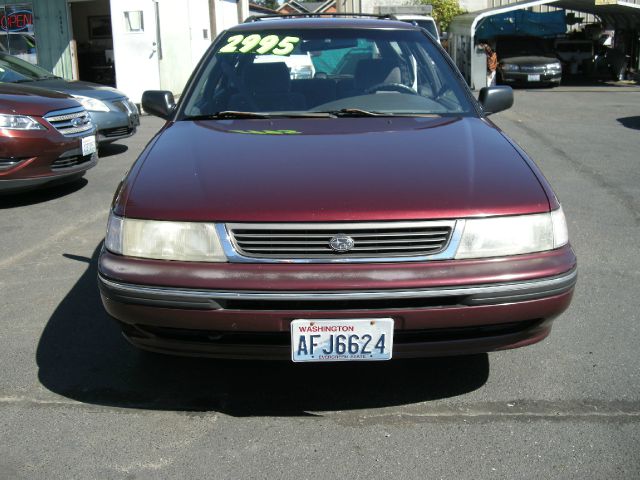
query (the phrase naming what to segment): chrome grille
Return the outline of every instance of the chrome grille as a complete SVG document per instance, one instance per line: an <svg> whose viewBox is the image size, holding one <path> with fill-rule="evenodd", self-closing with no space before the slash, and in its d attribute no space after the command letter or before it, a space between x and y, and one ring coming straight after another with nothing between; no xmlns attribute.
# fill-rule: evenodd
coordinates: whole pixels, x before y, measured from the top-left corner
<svg viewBox="0 0 640 480"><path fill-rule="evenodd" d="M527 73L545 73L546 69L546 65L536 65L534 66L530 65L520 66L520 71Z"/></svg>
<svg viewBox="0 0 640 480"><path fill-rule="evenodd" d="M0 171L2 171L10 169L16 166L24 160L25 159L17 158L0 158Z"/></svg>
<svg viewBox="0 0 640 480"><path fill-rule="evenodd" d="M132 133L134 129L124 126L126 127L118 127L110 129L101 130L99 133L103 136L109 138L118 137L128 135Z"/></svg>
<svg viewBox="0 0 640 480"><path fill-rule="evenodd" d="M435 255L443 251L449 243L455 221L425 221L419 222L340 223L328 224L226 224L227 230L234 249L241 255L254 258L291 259L331 259L370 258L421 257ZM344 235L353 239L353 246L348 251L342 252L335 251L330 245L332 238Z"/></svg>
<svg viewBox="0 0 640 480"><path fill-rule="evenodd" d="M57 159L51 165L51 170L59 170L74 167L87 162L90 161L93 155L90 154L85 156L79 155L69 156Z"/></svg>
<svg viewBox="0 0 640 480"><path fill-rule="evenodd" d="M65 136L75 136L89 131L93 129L93 124L87 111L81 107L66 109L47 113L44 117L53 127Z"/></svg>

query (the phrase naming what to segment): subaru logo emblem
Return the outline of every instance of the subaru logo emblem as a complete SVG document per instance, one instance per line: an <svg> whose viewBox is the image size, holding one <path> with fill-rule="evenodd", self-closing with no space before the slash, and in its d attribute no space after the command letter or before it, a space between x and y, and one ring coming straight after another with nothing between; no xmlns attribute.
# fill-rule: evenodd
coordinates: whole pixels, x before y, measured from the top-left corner
<svg viewBox="0 0 640 480"><path fill-rule="evenodd" d="M343 234L338 234L331 238L329 242L329 246L335 251L340 252L346 252L350 250L354 247L354 240L350 236Z"/></svg>
<svg viewBox="0 0 640 480"><path fill-rule="evenodd" d="M71 123L73 127L78 127L82 126L85 122L84 123L84 118L80 117L78 117L71 120Z"/></svg>

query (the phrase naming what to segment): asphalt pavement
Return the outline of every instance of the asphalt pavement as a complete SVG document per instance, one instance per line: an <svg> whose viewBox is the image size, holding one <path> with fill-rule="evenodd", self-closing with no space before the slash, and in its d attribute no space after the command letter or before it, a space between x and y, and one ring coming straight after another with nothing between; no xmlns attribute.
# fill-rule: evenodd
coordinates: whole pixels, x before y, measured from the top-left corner
<svg viewBox="0 0 640 480"><path fill-rule="evenodd" d="M572 307L556 321L551 337L539 344L517 350L465 357L368 364L294 365L284 362L229 362L139 354L127 344L103 311L96 286L96 259L104 233L109 205L116 186L162 121L146 116L137 135L102 150L100 164L76 185L0 198L0 479L133 479L164 478L259 479L404 478L409 479L640 478L640 86L616 85L517 90L514 109L490 117L533 157L556 190L566 212L572 242L579 260L579 279Z"/></svg>

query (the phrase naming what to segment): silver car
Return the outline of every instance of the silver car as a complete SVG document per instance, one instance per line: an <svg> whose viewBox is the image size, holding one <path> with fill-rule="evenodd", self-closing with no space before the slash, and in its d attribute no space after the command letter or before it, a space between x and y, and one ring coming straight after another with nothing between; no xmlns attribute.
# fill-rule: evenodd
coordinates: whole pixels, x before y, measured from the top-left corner
<svg viewBox="0 0 640 480"><path fill-rule="evenodd" d="M0 53L0 82L24 84L68 94L74 97L89 112L93 122L97 127L97 139L100 144L110 143L131 136L136 132L136 128L140 123L138 110L135 104L129 100L125 94L111 87L82 81L68 81L51 73L44 69L8 54Z"/></svg>

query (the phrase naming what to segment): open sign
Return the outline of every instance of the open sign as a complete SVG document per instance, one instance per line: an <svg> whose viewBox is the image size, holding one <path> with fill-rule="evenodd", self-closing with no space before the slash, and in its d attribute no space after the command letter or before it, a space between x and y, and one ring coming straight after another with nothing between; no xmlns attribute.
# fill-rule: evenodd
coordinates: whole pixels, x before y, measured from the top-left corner
<svg viewBox="0 0 640 480"><path fill-rule="evenodd" d="M17 32L27 30L29 26L33 26L33 12L26 10L17 11L5 14L0 17L0 29L9 32Z"/></svg>

